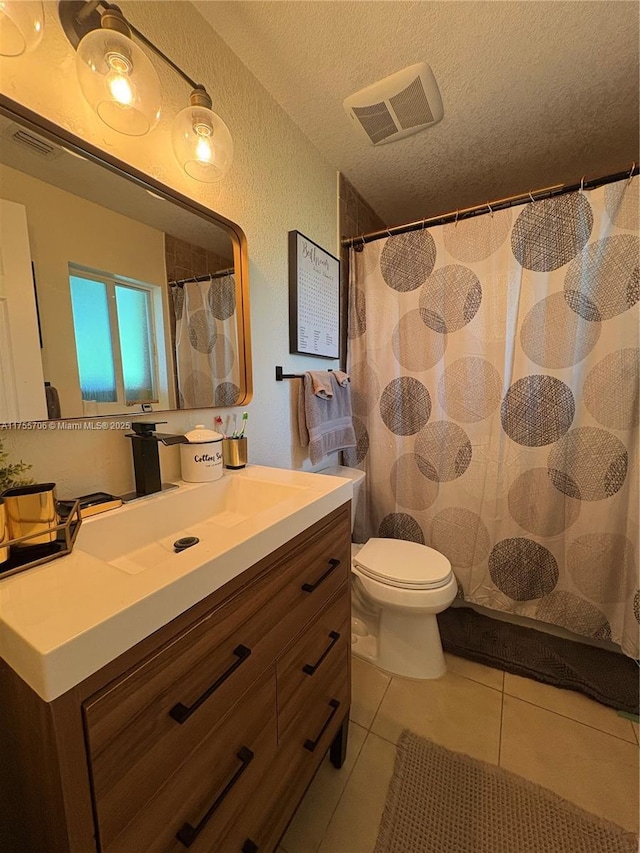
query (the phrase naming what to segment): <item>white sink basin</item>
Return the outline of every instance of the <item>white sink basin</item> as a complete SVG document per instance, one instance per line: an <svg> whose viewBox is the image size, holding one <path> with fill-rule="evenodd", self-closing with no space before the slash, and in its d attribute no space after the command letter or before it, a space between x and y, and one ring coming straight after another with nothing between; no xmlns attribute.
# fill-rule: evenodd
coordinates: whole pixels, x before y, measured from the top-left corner
<svg viewBox="0 0 640 853"><path fill-rule="evenodd" d="M72 554L0 580L0 656L46 701L53 700L237 576L349 500L353 494L351 482L342 478L250 465L209 484L180 484L180 488L149 497L83 521ZM172 544L183 536L197 536L199 543L177 554Z"/></svg>
<svg viewBox="0 0 640 853"><path fill-rule="evenodd" d="M281 505L289 501L293 510L307 495L310 487L260 478L251 468L251 476L238 472L211 483L201 484L182 484L178 489L132 502L116 512L109 512L89 519L81 526L76 543L77 549L131 573L158 566L168 555L176 557L174 542L181 537L194 536L200 540L197 547L216 543L219 549L225 530L241 526L234 538L251 536L257 527L264 528L282 509Z"/></svg>

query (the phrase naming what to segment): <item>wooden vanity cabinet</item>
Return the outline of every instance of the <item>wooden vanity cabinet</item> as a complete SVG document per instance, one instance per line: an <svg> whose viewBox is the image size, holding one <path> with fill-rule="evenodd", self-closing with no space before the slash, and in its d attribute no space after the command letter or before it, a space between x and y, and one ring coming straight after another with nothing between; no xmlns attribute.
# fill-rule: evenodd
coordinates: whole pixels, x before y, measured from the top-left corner
<svg viewBox="0 0 640 853"><path fill-rule="evenodd" d="M328 748L335 766L341 766L346 744L350 698L350 504L344 505L53 702L45 703L4 664L0 667L0 686L3 716L1 740L4 785L0 793L11 811L0 828L0 849L18 853L205 853L270 853L275 847Z"/></svg>

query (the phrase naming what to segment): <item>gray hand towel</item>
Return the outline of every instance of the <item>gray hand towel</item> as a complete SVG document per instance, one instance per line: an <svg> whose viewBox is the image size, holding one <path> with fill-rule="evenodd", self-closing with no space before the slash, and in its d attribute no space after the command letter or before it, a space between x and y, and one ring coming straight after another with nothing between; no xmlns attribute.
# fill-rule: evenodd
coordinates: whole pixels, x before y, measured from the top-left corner
<svg viewBox="0 0 640 853"><path fill-rule="evenodd" d="M355 447L357 443L352 418L351 394L348 382L343 386L330 373L332 396L328 398L322 398L314 395L313 380L309 373L305 373L298 401L298 420L301 445L309 448L309 454L312 464L317 464L326 454L350 447Z"/></svg>

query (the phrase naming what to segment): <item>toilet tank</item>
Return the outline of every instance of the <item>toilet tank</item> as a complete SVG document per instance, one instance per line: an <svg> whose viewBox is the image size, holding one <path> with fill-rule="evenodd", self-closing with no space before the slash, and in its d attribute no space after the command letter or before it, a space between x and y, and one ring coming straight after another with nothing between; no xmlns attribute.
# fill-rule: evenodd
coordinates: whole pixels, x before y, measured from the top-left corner
<svg viewBox="0 0 640 853"><path fill-rule="evenodd" d="M354 468L337 465L322 470L317 473L339 477L351 480L353 487L353 498L351 508L352 517L351 518L351 530L353 534L357 503L359 496L359 492L365 477L365 472Z"/></svg>

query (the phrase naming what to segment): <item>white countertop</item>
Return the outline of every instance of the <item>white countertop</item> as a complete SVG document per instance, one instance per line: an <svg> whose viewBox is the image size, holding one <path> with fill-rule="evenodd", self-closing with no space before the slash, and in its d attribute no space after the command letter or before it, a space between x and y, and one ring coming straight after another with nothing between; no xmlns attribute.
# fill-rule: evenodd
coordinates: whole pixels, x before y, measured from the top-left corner
<svg viewBox="0 0 640 853"><path fill-rule="evenodd" d="M52 701L112 660L352 498L352 482L336 477L252 465L240 471L226 472L221 480L205 484L179 483L179 489L148 497L83 521L72 554L0 580L0 655L43 700ZM230 485L229 477L246 481L247 488L259 485L267 499L261 509L247 507L246 513L220 511L219 484ZM196 506L201 517L176 529L164 521L168 516L181 520L189 506ZM177 555L171 546L176 537L198 535L201 543ZM272 505L268 505L269 485L295 487ZM143 532L154 528L159 519L165 526L150 543L142 543ZM123 554L117 544L129 539L133 551ZM173 512L180 504L183 513Z"/></svg>

